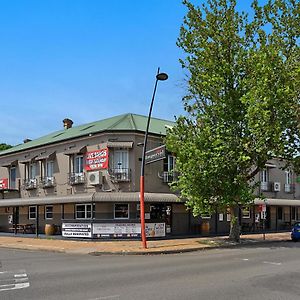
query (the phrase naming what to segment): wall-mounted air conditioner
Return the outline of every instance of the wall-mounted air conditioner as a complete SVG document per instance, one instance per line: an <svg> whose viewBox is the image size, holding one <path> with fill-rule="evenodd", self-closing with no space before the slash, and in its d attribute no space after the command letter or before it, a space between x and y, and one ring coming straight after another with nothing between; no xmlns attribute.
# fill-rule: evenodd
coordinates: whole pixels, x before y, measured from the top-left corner
<svg viewBox="0 0 300 300"><path fill-rule="evenodd" d="M88 185L98 185L102 184L102 178L103 180L102 173L99 171L92 171L87 173Z"/></svg>
<svg viewBox="0 0 300 300"><path fill-rule="evenodd" d="M273 185L273 191L275 192L279 192L281 189L281 183L279 182L274 182Z"/></svg>

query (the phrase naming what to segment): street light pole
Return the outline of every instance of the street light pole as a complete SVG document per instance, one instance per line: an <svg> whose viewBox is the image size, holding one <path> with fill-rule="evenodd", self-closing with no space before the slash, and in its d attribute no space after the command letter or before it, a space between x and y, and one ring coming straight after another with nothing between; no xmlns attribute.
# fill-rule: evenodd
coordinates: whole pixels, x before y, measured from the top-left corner
<svg viewBox="0 0 300 300"><path fill-rule="evenodd" d="M144 199L144 180L145 158L146 148L147 144L149 127L150 123L153 104L156 92L157 86L158 81L163 81L168 79L168 75L165 73L159 73L160 69L161 68L158 68L156 78L154 89L151 102L148 116L146 129L145 133L143 146L142 161L141 165L140 184L140 211L141 227L141 231L142 245L145 250L147 247L145 228L145 218Z"/></svg>

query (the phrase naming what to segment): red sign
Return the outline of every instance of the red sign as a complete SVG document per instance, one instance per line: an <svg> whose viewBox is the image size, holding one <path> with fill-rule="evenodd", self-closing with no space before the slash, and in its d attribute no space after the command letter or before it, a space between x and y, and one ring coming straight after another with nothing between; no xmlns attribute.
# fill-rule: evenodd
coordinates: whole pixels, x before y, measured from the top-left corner
<svg viewBox="0 0 300 300"><path fill-rule="evenodd" d="M104 148L104 149L87 152L85 158L85 169L88 171L102 169L107 169L108 167L108 148Z"/></svg>
<svg viewBox="0 0 300 300"><path fill-rule="evenodd" d="M258 211L261 212L266 212L266 205L264 204L260 204L258 207Z"/></svg>
<svg viewBox="0 0 300 300"><path fill-rule="evenodd" d="M8 189L8 178L3 178L1 179L0 180L0 189Z"/></svg>

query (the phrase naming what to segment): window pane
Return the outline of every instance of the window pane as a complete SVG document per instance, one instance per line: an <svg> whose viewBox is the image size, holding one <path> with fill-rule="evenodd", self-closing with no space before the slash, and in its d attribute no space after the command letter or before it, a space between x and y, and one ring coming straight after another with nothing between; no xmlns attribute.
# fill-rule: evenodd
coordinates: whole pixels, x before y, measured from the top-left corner
<svg viewBox="0 0 300 300"><path fill-rule="evenodd" d="M129 205L127 204L115 204L115 218L118 219L128 219L129 217Z"/></svg>
<svg viewBox="0 0 300 300"><path fill-rule="evenodd" d="M46 206L45 211L46 213L45 218L48 219L52 219L53 217L53 207L51 206Z"/></svg>
<svg viewBox="0 0 300 300"><path fill-rule="evenodd" d="M11 168L10 169L10 188L15 189L16 187L16 169L17 168L13 167Z"/></svg>

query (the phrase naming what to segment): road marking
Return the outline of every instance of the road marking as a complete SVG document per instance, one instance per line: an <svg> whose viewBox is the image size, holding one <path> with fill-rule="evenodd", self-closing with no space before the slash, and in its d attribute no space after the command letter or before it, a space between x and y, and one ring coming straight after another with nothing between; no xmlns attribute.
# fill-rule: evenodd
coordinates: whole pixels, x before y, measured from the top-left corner
<svg viewBox="0 0 300 300"><path fill-rule="evenodd" d="M98 300L113 299L120 299L120 295L112 295L110 296L105 296L97 298L89 299L90 300Z"/></svg>
<svg viewBox="0 0 300 300"><path fill-rule="evenodd" d="M16 271L6 271L0 272L0 283L1 281L4 283L4 280L6 284L1 284L0 285L0 292L4 291L20 289L27 288L30 286L29 280L27 274L24 270L20 270Z"/></svg>
<svg viewBox="0 0 300 300"><path fill-rule="evenodd" d="M265 264L278 265L278 266L283 264L281 263L275 262L271 262L265 261L263 263Z"/></svg>
<svg viewBox="0 0 300 300"><path fill-rule="evenodd" d="M245 261L249 261L249 259L245 258L241 260Z"/></svg>

